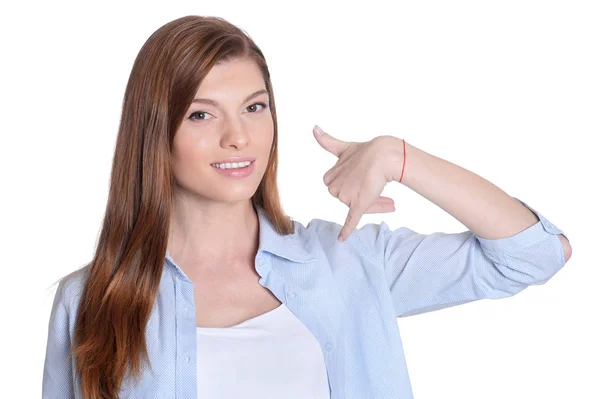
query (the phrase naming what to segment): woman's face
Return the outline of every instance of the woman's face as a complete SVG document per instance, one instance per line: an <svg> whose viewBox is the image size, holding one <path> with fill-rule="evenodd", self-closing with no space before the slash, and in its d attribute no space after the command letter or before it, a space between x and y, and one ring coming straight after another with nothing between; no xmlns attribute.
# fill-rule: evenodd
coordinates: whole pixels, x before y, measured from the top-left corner
<svg viewBox="0 0 600 399"><path fill-rule="evenodd" d="M228 202L245 201L252 197L258 187L266 169L274 134L274 127L269 102L269 97L260 70L253 61L239 59L216 65L210 71L201 84L174 138L172 153L174 173L179 185L184 189L200 196L209 201ZM219 172L212 164L231 157L250 157L255 158L251 175L242 178L232 177ZM197 99L211 100L206 102Z"/></svg>

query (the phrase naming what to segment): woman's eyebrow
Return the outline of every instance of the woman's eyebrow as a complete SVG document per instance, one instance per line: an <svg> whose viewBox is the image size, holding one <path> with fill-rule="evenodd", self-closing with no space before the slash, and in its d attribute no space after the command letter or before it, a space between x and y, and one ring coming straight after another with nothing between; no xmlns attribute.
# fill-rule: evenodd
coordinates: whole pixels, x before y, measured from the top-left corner
<svg viewBox="0 0 600 399"><path fill-rule="evenodd" d="M219 103L213 100L209 99L199 98L197 98L192 101L192 103L203 103L217 107L219 106ZM255 92L246 97L243 102L247 102L253 98L266 93L268 94L268 91L266 89L262 89Z"/></svg>

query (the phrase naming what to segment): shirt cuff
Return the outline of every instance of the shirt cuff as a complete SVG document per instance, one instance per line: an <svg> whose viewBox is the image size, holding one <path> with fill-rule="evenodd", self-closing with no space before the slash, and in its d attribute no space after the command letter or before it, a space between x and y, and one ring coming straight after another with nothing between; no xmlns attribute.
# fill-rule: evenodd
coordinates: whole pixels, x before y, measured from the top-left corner
<svg viewBox="0 0 600 399"><path fill-rule="evenodd" d="M512 253L534 245L553 236L564 235L568 239L561 229L560 229L528 204L516 197L512 197L533 212L539 219L537 223L518 233L510 237L495 239L487 239L476 236L484 249L501 253Z"/></svg>

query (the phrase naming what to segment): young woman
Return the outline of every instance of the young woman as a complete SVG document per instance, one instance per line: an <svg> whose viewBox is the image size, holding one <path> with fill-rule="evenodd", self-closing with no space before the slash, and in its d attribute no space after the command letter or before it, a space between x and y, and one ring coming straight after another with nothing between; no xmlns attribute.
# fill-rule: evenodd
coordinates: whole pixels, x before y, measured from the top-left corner
<svg viewBox="0 0 600 399"><path fill-rule="evenodd" d="M572 251L561 230L528 205L467 170L429 154L393 136L381 136L364 143L341 141L315 127L315 141L340 159L323 178L331 194L350 207L345 225L314 218L306 227L284 215L277 188L278 134L274 94L266 61L260 49L243 31L220 18L188 16L169 22L151 35L137 56L126 89L114 158L108 202L97 249L91 262L60 280L50 318L43 381L43 398L278 398L298 399L411 398L412 393L396 318L427 312L485 298L506 298L533 284L543 284L565 264ZM456 234L419 234L405 227L391 231L385 222L356 228L362 214L394 211L394 201L380 195L385 185L393 180L403 183L463 222L470 230Z"/></svg>

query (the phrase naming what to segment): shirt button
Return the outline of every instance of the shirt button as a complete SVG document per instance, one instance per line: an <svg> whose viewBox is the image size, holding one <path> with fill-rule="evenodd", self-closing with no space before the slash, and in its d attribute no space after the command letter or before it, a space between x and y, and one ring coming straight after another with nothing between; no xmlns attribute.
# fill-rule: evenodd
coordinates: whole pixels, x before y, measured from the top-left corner
<svg viewBox="0 0 600 399"><path fill-rule="evenodd" d="M333 347L332 343L328 342L326 344L326 348L329 352Z"/></svg>
<svg viewBox="0 0 600 399"><path fill-rule="evenodd" d="M294 291L289 291L288 293L288 297L291 298L295 298L296 294Z"/></svg>
<svg viewBox="0 0 600 399"><path fill-rule="evenodd" d="M187 363L190 363L191 359L190 357L187 357L186 360Z"/></svg>

